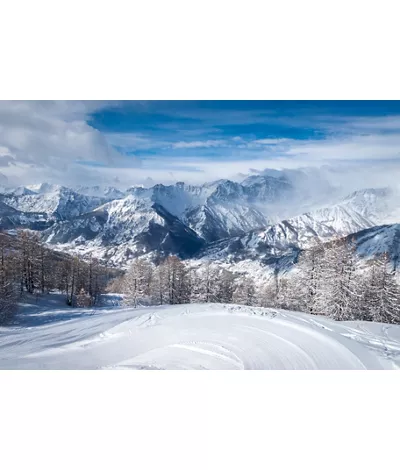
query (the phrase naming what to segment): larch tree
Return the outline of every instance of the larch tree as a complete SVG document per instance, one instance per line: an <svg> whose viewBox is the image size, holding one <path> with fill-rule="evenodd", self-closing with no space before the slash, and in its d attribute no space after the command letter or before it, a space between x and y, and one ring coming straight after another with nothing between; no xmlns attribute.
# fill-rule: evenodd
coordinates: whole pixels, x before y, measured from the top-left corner
<svg viewBox="0 0 400 470"><path fill-rule="evenodd" d="M197 302L205 303L216 302L218 294L219 270L217 266L213 265L209 260L204 265L197 269L192 269L191 284L192 285L191 292L191 299Z"/></svg>
<svg viewBox="0 0 400 470"><path fill-rule="evenodd" d="M3 324L11 319L17 308L17 293L12 268L10 249L7 236L0 232L0 324Z"/></svg>
<svg viewBox="0 0 400 470"><path fill-rule="evenodd" d="M222 268L219 272L218 282L216 288L216 302L223 303L232 303L234 295L235 289L235 280L237 276L229 270Z"/></svg>
<svg viewBox="0 0 400 470"><path fill-rule="evenodd" d="M309 249L305 250L300 254L294 275L294 280L296 285L298 308L308 313L315 314L320 313L321 294L323 287L322 273L324 268L325 247L321 244L315 243Z"/></svg>
<svg viewBox="0 0 400 470"><path fill-rule="evenodd" d="M255 295L256 291L254 281L250 276L244 275L237 280L235 288L233 295L232 302L234 303L252 306L256 304L256 299Z"/></svg>
<svg viewBox="0 0 400 470"><path fill-rule="evenodd" d="M388 253L384 253L380 256L373 260L368 273L365 279L364 290L364 297L363 310L365 319L377 322L393 323L397 324L400 323L400 289L397 277L397 270L394 269Z"/></svg>
<svg viewBox="0 0 400 470"><path fill-rule="evenodd" d="M148 261L137 258L132 263L128 271L124 276L123 285L124 301L125 305L133 306L135 308L144 303L148 303L149 302L152 273L152 266Z"/></svg>
<svg viewBox="0 0 400 470"><path fill-rule="evenodd" d="M325 250L321 275L321 287L318 293L316 302L317 308L317 313L324 314L335 320L351 320L357 318L357 312L360 307L362 298L361 284L356 272L356 261L357 259L353 245L342 239L343 240L334 240Z"/></svg>

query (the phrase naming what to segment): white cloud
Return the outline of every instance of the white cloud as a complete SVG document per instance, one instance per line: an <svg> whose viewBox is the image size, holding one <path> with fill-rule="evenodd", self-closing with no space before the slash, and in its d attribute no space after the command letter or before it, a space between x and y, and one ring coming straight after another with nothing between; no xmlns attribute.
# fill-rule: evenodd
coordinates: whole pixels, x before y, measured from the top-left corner
<svg viewBox="0 0 400 470"><path fill-rule="evenodd" d="M143 134L129 133L106 133L105 137L108 143L112 145L130 150L151 149L163 147L170 145L169 142L145 136Z"/></svg>
<svg viewBox="0 0 400 470"><path fill-rule="evenodd" d="M3 184L7 177L10 184L23 184L47 181L69 184L77 182L112 183L117 177L123 186L143 182L151 178L155 182L172 182L176 180L199 182L220 178L233 178L240 173L244 174L265 169L297 168L307 166L317 167L327 163L358 162L369 168L369 162L381 160L379 178L389 166L391 175L398 173L396 169L400 166L400 116L366 117L326 117L311 118L311 122L302 122L299 115L296 126L324 131L324 137L318 139L298 140L291 138L251 138L244 136L225 137L223 133L204 124L192 129L181 128L174 122L166 123L155 131L102 133L88 123L89 114L111 104L102 102L68 101L2 101L0 105L0 167ZM118 152L115 147L134 153L144 150L151 150L142 161ZM247 113L248 124L259 123L262 117ZM218 113L210 113L209 117L216 125L222 115ZM263 120L276 120L275 116L262 116ZM213 158L208 157L206 149L213 149ZM230 116L231 121L239 121L239 115ZM138 108L149 106L138 103ZM214 139L207 139L217 132ZM186 148L187 155L181 155ZM83 165L78 162L92 162Z"/></svg>
<svg viewBox="0 0 400 470"><path fill-rule="evenodd" d="M224 140L205 140L203 141L182 141L173 143L172 146L174 148L207 148L218 147L227 146L229 145L228 141Z"/></svg>
<svg viewBox="0 0 400 470"><path fill-rule="evenodd" d="M274 145L283 143L289 141L289 139L283 138L278 138L274 139L259 139L251 141L250 144L261 145Z"/></svg>
<svg viewBox="0 0 400 470"><path fill-rule="evenodd" d="M337 122L327 119L328 127L341 127L341 130L347 133L356 132L368 132L375 131L373 132L390 131L400 131L400 116L393 115L391 116L365 117L350 117L339 119Z"/></svg>
<svg viewBox="0 0 400 470"><path fill-rule="evenodd" d="M400 160L400 133L396 134L388 134L354 135L349 137L333 138L322 140L296 141L291 141L284 151L285 155L296 157L312 159L320 161L333 160L345 160L349 161L356 160L385 159L391 159Z"/></svg>
<svg viewBox="0 0 400 470"><path fill-rule="evenodd" d="M0 185L2 185L4 187L8 185L8 179L4 174L0 172Z"/></svg>
<svg viewBox="0 0 400 470"><path fill-rule="evenodd" d="M2 167L8 164L5 174L13 179L20 178L24 180L39 170L44 175L50 173L56 178L66 173L70 177L84 178L85 169L75 164L80 161L91 162L95 164L120 165L126 159L112 147L103 134L88 124L87 120L90 113L103 107L106 103L100 102L68 101L0 101L0 155L2 159L0 163Z"/></svg>
<svg viewBox="0 0 400 470"><path fill-rule="evenodd" d="M109 163L119 155L110 147L105 138L101 133L87 124L86 119L90 107L82 102L46 102L24 101L0 101L0 145L19 162L38 164L56 165L61 161L65 164L72 163L77 160L84 160L105 162Z"/></svg>

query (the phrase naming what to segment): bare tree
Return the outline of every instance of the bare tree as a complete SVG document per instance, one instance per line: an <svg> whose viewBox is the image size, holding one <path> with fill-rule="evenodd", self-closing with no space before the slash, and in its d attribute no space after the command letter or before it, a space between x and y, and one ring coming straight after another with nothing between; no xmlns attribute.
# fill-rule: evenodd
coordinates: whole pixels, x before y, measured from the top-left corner
<svg viewBox="0 0 400 470"><path fill-rule="evenodd" d="M152 266L148 261L136 258L132 263L128 271L124 277L123 284L123 292L125 295L123 304L135 307L135 308L144 302L148 304L151 293L151 281L153 274Z"/></svg>
<svg viewBox="0 0 400 470"><path fill-rule="evenodd" d="M5 235L0 232L0 325L10 320L16 311L17 307L17 296L16 287L13 276L10 250L9 244Z"/></svg>
<svg viewBox="0 0 400 470"><path fill-rule="evenodd" d="M392 265L388 253L384 253L371 262L367 275L364 282L364 290L362 314L362 319L380 322L393 323L400 324L400 289L397 277L397 272Z"/></svg>
<svg viewBox="0 0 400 470"><path fill-rule="evenodd" d="M232 302L234 303L246 305L255 305L255 295L256 291L255 288L254 281L249 275L245 275L238 278L236 282L236 286L232 298Z"/></svg>
<svg viewBox="0 0 400 470"><path fill-rule="evenodd" d="M90 295L89 295L82 287L76 297L76 306L80 308L87 308L91 306L92 304L92 300Z"/></svg>

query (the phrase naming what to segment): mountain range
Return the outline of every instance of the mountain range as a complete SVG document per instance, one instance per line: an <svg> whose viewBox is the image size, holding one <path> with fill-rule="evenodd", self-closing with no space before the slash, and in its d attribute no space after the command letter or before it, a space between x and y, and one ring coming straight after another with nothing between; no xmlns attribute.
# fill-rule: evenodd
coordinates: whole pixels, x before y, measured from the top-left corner
<svg viewBox="0 0 400 470"><path fill-rule="evenodd" d="M296 257L299 250L306 249L316 238L326 242L333 237L352 237L357 243L357 248L364 257L388 250L397 260L400 232L400 215L397 190L388 188L367 188L345 195L341 189L319 179L319 185L314 184L318 178L313 171L269 171L246 177L240 181L220 180L199 185L189 185L179 181L173 185L158 184L149 188L133 187L123 190L112 187L68 187L46 183L14 188L3 188L0 197L0 229L11 231L22 227L37 231L44 242L54 249L84 255L92 254L115 266L125 266L135 257L145 255L151 256L175 254L184 259L229 261L253 260L268 266L276 266Z"/></svg>

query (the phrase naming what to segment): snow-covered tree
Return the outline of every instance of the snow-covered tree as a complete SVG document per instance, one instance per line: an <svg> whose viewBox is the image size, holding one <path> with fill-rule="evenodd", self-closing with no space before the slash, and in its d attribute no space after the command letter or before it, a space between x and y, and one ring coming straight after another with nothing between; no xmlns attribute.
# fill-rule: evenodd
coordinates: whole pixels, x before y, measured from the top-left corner
<svg viewBox="0 0 400 470"><path fill-rule="evenodd" d="M191 301L194 302L203 302L201 303L217 302L218 292L218 286L220 275L220 269L209 261L208 260L205 264L196 269L195 268L191 269Z"/></svg>
<svg viewBox="0 0 400 470"><path fill-rule="evenodd" d="M236 275L230 271L226 269L221 269L219 272L218 279L216 287L216 302L223 303L232 303L235 290L235 283Z"/></svg>
<svg viewBox="0 0 400 470"><path fill-rule="evenodd" d="M316 296L316 313L324 314L336 320L351 320L357 318L359 309L361 308L362 294L362 286L356 271L356 263L357 259L353 244L343 239L333 241L329 246L325 248L323 263L320 279L320 287Z"/></svg>
<svg viewBox="0 0 400 470"><path fill-rule="evenodd" d="M313 314L326 315L336 320L348 320L356 318L362 299L362 285L356 269L357 259L353 244L344 239L338 239L326 244L316 244L309 249L302 252L293 279L293 286L290 292L296 291L297 298L292 295L292 304L294 308Z"/></svg>
<svg viewBox="0 0 400 470"><path fill-rule="evenodd" d="M181 304L190 302L190 276L188 267L176 256L168 256L163 262L165 271L168 302L170 304Z"/></svg>
<svg viewBox="0 0 400 470"><path fill-rule="evenodd" d="M124 277L123 283L124 303L127 305L135 307L143 303L148 303L150 294L150 289L153 269L151 263L145 260L136 258L133 262Z"/></svg>
<svg viewBox="0 0 400 470"><path fill-rule="evenodd" d="M164 263L161 262L155 269L153 274L151 286L151 299L152 303L156 304L161 305L168 303L167 277L166 269Z"/></svg>
<svg viewBox="0 0 400 470"><path fill-rule="evenodd" d="M256 304L256 291L254 281L250 276L245 275L237 279L235 287L233 294L232 301L234 303L252 306Z"/></svg>
<svg viewBox="0 0 400 470"><path fill-rule="evenodd" d="M321 300L321 294L323 287L322 272L324 268L324 260L325 250L323 245L319 243L316 243L308 249L303 251L300 255L293 276L293 281L295 285L297 302L300 310L305 311L312 314L321 313L317 311L321 307L319 300Z"/></svg>
<svg viewBox="0 0 400 470"><path fill-rule="evenodd" d="M397 270L394 270L389 257L388 253L384 253L372 261L364 281L363 312L363 319L379 322L393 323L400 324L400 289L397 277Z"/></svg>
<svg viewBox="0 0 400 470"><path fill-rule="evenodd" d="M277 308L277 287L275 279L263 283L259 288L257 293L258 305L265 308Z"/></svg>
<svg viewBox="0 0 400 470"><path fill-rule="evenodd" d="M287 275L280 278L278 288L274 302L274 307L288 310L292 310L299 311L304 310L304 300L299 293L298 285L297 280L294 276Z"/></svg>

